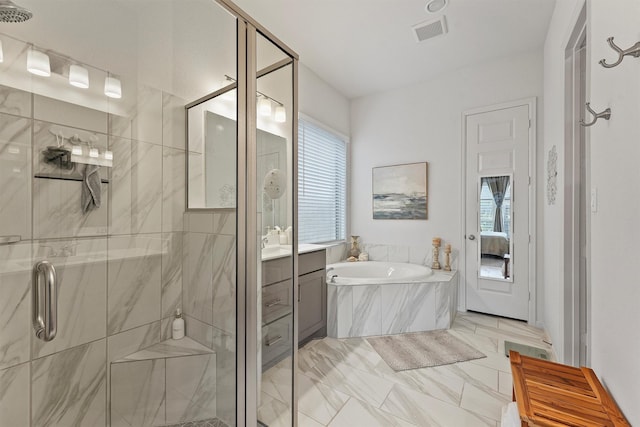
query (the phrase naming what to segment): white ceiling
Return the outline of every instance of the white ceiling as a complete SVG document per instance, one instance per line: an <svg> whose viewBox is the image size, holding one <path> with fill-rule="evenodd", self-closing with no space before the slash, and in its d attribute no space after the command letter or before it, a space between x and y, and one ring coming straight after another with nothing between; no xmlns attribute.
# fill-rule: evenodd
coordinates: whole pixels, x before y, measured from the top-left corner
<svg viewBox="0 0 640 427"><path fill-rule="evenodd" d="M416 83L445 72L476 63L542 48L556 0L449 0L448 6L438 15L425 12L426 0L234 0L240 7L298 53L302 62L348 98L354 98ZM449 31L446 35L419 43L415 41L411 26L438 17L445 13Z"/></svg>

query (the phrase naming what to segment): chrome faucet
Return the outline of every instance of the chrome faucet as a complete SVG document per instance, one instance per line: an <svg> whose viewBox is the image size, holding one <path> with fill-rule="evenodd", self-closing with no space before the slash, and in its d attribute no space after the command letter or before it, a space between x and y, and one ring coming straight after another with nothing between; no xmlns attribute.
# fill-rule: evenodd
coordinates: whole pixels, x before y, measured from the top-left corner
<svg viewBox="0 0 640 427"><path fill-rule="evenodd" d="M329 267L326 271L327 277L331 278L330 279L330 283L335 283L335 278L339 276L336 274L329 276L329 273L334 270L334 267Z"/></svg>
<svg viewBox="0 0 640 427"><path fill-rule="evenodd" d="M264 249L265 248L268 241L268 239L265 235L265 237L262 237L261 242L261 249Z"/></svg>

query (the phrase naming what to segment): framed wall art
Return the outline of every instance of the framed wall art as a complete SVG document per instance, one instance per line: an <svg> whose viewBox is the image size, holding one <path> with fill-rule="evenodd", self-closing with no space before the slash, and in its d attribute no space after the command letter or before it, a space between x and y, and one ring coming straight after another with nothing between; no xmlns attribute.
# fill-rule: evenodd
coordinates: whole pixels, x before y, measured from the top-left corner
<svg viewBox="0 0 640 427"><path fill-rule="evenodd" d="M372 168L373 219L408 219L427 220L427 191L428 185L427 178L428 162L415 163L380 167Z"/></svg>

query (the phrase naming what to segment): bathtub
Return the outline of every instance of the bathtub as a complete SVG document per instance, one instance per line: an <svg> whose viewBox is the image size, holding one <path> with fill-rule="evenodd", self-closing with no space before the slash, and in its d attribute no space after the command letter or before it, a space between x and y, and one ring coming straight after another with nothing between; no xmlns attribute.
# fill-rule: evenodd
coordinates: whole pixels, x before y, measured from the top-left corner
<svg viewBox="0 0 640 427"><path fill-rule="evenodd" d="M454 272L435 271L426 266L404 263L369 261L361 262L332 264L327 266L327 333L330 337L339 338L359 337L425 331L450 328L457 310L458 274Z"/></svg>
<svg viewBox="0 0 640 427"><path fill-rule="evenodd" d="M396 283L411 283L424 281L433 274L431 268L420 265L403 263L372 261L366 262L355 262L334 264L327 266L327 281L339 285L391 284Z"/></svg>

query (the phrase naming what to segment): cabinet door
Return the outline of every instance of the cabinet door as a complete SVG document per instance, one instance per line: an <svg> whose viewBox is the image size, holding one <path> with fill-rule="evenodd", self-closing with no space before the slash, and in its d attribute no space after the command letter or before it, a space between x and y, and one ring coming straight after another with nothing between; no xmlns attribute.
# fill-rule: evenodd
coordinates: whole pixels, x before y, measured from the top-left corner
<svg viewBox="0 0 640 427"><path fill-rule="evenodd" d="M299 335L298 340L301 341L326 325L326 293L325 270L321 270L315 272L303 275L299 277L299 311L298 309Z"/></svg>

